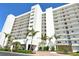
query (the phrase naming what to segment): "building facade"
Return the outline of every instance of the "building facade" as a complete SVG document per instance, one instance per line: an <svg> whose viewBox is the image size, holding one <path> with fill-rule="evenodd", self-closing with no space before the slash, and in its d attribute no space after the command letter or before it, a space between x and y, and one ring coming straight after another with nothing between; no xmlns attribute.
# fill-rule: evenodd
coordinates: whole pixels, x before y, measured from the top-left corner
<svg viewBox="0 0 79 59"><path fill-rule="evenodd" d="M27 33L28 28L30 31L32 28L36 31L38 31L38 33L34 36L32 44L33 48L33 50L38 50L39 44L41 41L41 35L42 33L49 37L53 36L55 33L58 37L59 35L59 38L55 40L54 37L51 44L51 45L55 45L53 43L57 42L56 43L56 45L59 47L63 47L69 49L69 51L71 51L75 52L79 51L79 28L78 24L79 26L79 4L77 3L74 4L67 4L63 6L57 7L59 8L55 8L53 9L52 7L48 8L43 12L41 9L41 8L38 4L33 6L32 6L30 11L20 15L16 16L11 16L11 15L7 17L7 20L11 21L10 22L10 23L7 21L5 22L2 32L6 32L6 34L8 30L10 31L7 33L11 33L12 34L12 38L13 37L17 40L14 40L14 42L17 41L21 43L25 48L27 50L29 50L29 47L31 43L32 37L30 37L28 36L26 40L26 36L25 33ZM47 43L46 45L48 45L49 40L48 42L48 40L46 41ZM26 46L26 41L28 38L27 44ZM11 24L10 26L7 24ZM12 18L13 20L13 21L11 20Z"/></svg>
<svg viewBox="0 0 79 59"><path fill-rule="evenodd" d="M18 41L22 44L28 48L25 48L29 50L29 48L30 44L31 46L31 40L33 41L32 42L33 50L37 50L38 48L38 44L40 40L41 36L41 17L42 11L39 5L34 5L36 6L32 6L31 11L28 12L15 17L14 25L13 26L11 34L12 34L12 35L16 40L13 41ZM32 30L32 27L35 31L39 31L38 32L34 37L32 40L32 37L31 37L28 36L27 46L25 43L26 43L26 35L24 34L26 34L28 29L31 30Z"/></svg>
<svg viewBox="0 0 79 59"><path fill-rule="evenodd" d="M76 52L79 51L79 4L77 3L76 4L69 4L53 9L53 17L54 17L54 27L55 27L55 33L57 36L60 36L57 40L57 42L56 42L59 47L64 47L65 46L66 48L65 49L67 48L67 49L70 48L69 50L72 50L73 52ZM69 47L67 48L67 47Z"/></svg>

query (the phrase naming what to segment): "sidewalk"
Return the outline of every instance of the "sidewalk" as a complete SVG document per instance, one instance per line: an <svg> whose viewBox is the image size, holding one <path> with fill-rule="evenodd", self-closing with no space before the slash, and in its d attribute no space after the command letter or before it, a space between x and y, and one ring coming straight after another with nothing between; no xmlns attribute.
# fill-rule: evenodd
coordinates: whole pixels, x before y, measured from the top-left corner
<svg viewBox="0 0 79 59"><path fill-rule="evenodd" d="M35 56L68 56L70 55L60 54L59 54L55 52L45 51L37 51L36 54L32 54Z"/></svg>

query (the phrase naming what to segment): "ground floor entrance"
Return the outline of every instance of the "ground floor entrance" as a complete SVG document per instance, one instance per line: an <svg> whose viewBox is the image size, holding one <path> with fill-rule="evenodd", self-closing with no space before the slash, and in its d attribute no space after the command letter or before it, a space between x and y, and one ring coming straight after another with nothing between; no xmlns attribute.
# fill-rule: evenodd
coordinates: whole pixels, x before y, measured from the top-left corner
<svg viewBox="0 0 79 59"><path fill-rule="evenodd" d="M36 45L33 45L29 44L28 46L28 50L32 50L33 51L36 47Z"/></svg>

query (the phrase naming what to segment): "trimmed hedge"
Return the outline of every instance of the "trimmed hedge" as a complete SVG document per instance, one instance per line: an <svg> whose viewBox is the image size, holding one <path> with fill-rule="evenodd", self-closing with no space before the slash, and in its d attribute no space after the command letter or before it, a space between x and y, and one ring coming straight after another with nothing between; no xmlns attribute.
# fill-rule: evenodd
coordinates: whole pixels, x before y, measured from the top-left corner
<svg viewBox="0 0 79 59"><path fill-rule="evenodd" d="M43 46L43 51L49 51L49 46L45 46L44 48ZM52 46L50 51L54 51L56 49ZM38 50L41 51L42 51L42 47L39 47Z"/></svg>
<svg viewBox="0 0 79 59"><path fill-rule="evenodd" d="M56 47L56 51L59 53L71 53L72 51L72 49L70 45L57 45Z"/></svg>
<svg viewBox="0 0 79 59"><path fill-rule="evenodd" d="M32 54L32 51L30 50L19 50L15 51L12 52L24 53L27 54ZM4 48L0 48L0 51L10 51L10 49Z"/></svg>
<svg viewBox="0 0 79 59"><path fill-rule="evenodd" d="M17 50L16 52L21 53L23 53L28 54L26 53L31 54L32 54L32 51L30 50Z"/></svg>
<svg viewBox="0 0 79 59"><path fill-rule="evenodd" d="M47 47L46 45L44 48L43 46L43 51L48 51L49 49L48 45ZM42 51L42 47L39 47L38 50L41 51Z"/></svg>
<svg viewBox="0 0 79 59"><path fill-rule="evenodd" d="M0 48L0 51L10 51L10 49L6 48Z"/></svg>
<svg viewBox="0 0 79 59"><path fill-rule="evenodd" d="M45 46L47 47L44 47L44 51L48 51L49 50L49 46Z"/></svg>

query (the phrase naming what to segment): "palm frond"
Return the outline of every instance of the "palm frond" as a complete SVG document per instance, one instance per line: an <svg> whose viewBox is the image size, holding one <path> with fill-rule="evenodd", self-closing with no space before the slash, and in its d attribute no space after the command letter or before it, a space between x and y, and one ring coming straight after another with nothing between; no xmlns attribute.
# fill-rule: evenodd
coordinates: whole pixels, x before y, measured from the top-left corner
<svg viewBox="0 0 79 59"><path fill-rule="evenodd" d="M47 40L48 36L46 36L46 35L42 33L41 36L41 40Z"/></svg>

